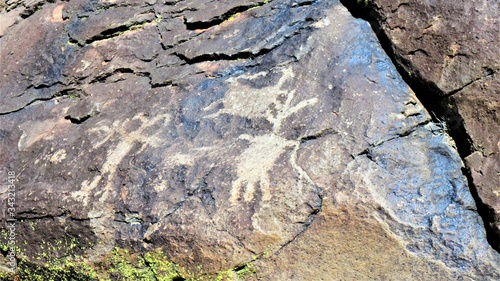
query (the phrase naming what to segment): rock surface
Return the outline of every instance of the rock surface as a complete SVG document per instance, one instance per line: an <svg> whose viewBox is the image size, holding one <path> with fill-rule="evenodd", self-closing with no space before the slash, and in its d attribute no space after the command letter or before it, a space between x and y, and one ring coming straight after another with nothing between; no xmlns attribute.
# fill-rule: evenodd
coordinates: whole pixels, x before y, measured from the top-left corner
<svg viewBox="0 0 500 281"><path fill-rule="evenodd" d="M183 268L181 277L218 276L230 269L226 278L256 280L497 280L500 276L500 255L487 243L484 227L461 170L462 162L449 136L436 124L397 72L367 22L353 18L338 1L112 1L74 0L45 3L22 20L6 27L0 41L0 97L0 170L16 172L16 234L22 260L19 274L30 277L31 268L58 260L84 263L97 272L98 279L133 280L145 273L163 277L147 255L159 249L173 262ZM140 271L121 272L108 269L118 248L143 257ZM7 0L0 22L19 6ZM7 187L2 184L2 198L7 198ZM8 243L2 234L1 245Z"/></svg>
<svg viewBox="0 0 500 281"><path fill-rule="evenodd" d="M463 156L479 197L489 210L490 225L496 233L494 240L496 249L500 249L500 78L500 49L497 44L500 40L500 1L404 1L370 0L370 10L375 13L383 30L391 42L396 57L408 73L421 79L434 91L435 97L428 97L433 102L439 101L444 109L444 116L450 125L464 140Z"/></svg>

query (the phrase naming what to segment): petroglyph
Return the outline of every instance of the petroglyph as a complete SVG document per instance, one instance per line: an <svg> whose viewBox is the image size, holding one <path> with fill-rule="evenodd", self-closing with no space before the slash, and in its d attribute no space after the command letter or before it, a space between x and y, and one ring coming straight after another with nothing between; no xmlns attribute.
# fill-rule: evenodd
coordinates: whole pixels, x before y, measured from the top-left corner
<svg viewBox="0 0 500 281"><path fill-rule="evenodd" d="M23 132L18 142L18 150L22 151L28 148L35 143L42 140L50 140L54 139L58 132L66 130L70 125L70 121L63 118L58 119L51 119L40 121L28 121L18 126L21 131Z"/></svg>
<svg viewBox="0 0 500 281"><path fill-rule="evenodd" d="M231 202L236 204L242 188L244 191L243 197L246 202L251 202L254 198L254 193L257 186L259 186L262 192L262 201L267 201L271 199L269 177L268 173L272 168L277 159L285 152L287 148L295 145L296 141L290 141L278 136L274 134L268 134L268 135L253 137L246 135L240 137L250 141L250 146L240 155L237 170L237 180L233 182L231 193Z"/></svg>
<svg viewBox="0 0 500 281"><path fill-rule="evenodd" d="M93 130L98 136L96 139L104 138L93 147L97 148L112 139L120 139L115 148L109 151L105 162L100 169L100 173L91 181L86 180L82 182L81 190L73 192L73 196L82 200L86 206L88 203L88 194L93 194L90 191L94 190L105 176L105 182L106 184L100 192L101 196L99 201L102 203L107 199L112 191L113 181L118 165L121 163L125 156L129 154L136 143L140 143L141 147L138 152L142 151L147 145L154 147L158 147L161 143L161 139L154 135L150 136L143 134L145 130L160 121L167 123L171 120L171 116L167 114L157 116L148 120L142 113L133 117L132 120L127 119L123 121L118 120L113 123L111 127L107 126L102 126ZM141 126L134 131L128 132L125 129L128 123L137 120L141 121ZM103 133L107 135L104 137L101 134Z"/></svg>
<svg viewBox="0 0 500 281"><path fill-rule="evenodd" d="M273 133L279 135L279 131L283 120L304 108L313 105L318 102L318 98L313 98L301 101L294 106L290 106L294 98L295 90L282 89L286 82L295 76L292 67L281 69L283 75L279 80L276 85L260 89L255 89L247 85L238 82L239 79L253 80L261 76L265 76L269 73L262 72L252 75L243 75L236 78L227 79L229 83L235 84L235 87L228 91L223 100L211 105L204 110L211 109L222 103L225 108L207 117L213 118L225 113L238 116L253 118L259 118L264 117L273 124ZM280 102L285 98L285 102Z"/></svg>
<svg viewBox="0 0 500 281"><path fill-rule="evenodd" d="M295 90L289 90L285 83L295 76L292 67L281 69L282 75L276 85L260 89L255 89L239 82L240 79L252 80L269 74L269 72L262 72L251 75L244 75L227 80L231 83L236 84L225 96L223 100L206 108L208 110L221 103L225 108L207 117L214 118L222 114L228 114L251 118L265 118L273 125L271 133L259 136L241 135L240 138L249 142L249 146L240 156L238 160L237 174L238 178L232 183L231 202L236 204L242 194L245 202L252 202L257 186L261 189L263 202L272 199L270 183L268 173L281 155L286 152L287 148L296 147L300 144L298 140L289 140L281 136L281 128L283 121L301 110L318 102L317 97L300 101L293 105ZM296 164L292 164L302 179L304 172ZM289 160L295 163L294 159Z"/></svg>

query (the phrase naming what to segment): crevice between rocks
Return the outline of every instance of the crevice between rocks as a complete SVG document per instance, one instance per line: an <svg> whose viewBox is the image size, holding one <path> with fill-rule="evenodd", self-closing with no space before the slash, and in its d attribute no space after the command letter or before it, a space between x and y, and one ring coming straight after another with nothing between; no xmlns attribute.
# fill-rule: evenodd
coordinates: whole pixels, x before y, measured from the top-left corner
<svg viewBox="0 0 500 281"><path fill-rule="evenodd" d="M248 59L251 60L256 58L256 57L264 55L273 50L264 48L258 51L260 52L255 53L248 51L239 52L234 54L216 53L211 53L199 55L194 57L190 58L180 53L172 53L180 59L184 61L188 64L194 64L203 62L214 61L232 61Z"/></svg>
<svg viewBox="0 0 500 281"><path fill-rule="evenodd" d="M434 122L446 124L448 134L452 137L456 144L457 150L463 161L468 156L474 152L472 140L465 130L463 120L457 111L456 106L449 107L446 103L446 98L460 91L474 82L481 80L489 76L494 75L495 71L489 71L487 76L476 79L470 83L450 93L445 93L433 83L424 79L416 72L412 74L407 71L407 69L413 69L411 63L394 52L394 46L380 24L383 20L382 15L378 13L376 7L365 1L339 0L349 11L353 17L367 21L371 26L385 52L392 61L400 75L406 83L413 91L424 107L430 112ZM482 218L486 232L487 240L493 249L500 252L500 238L496 234L490 223L494 221L492 210L486 205L482 201L478 194L477 189L473 181L470 170L466 168L462 168L462 172L467 178L470 191L476 203L478 213Z"/></svg>
<svg viewBox="0 0 500 281"><path fill-rule="evenodd" d="M111 27L105 30L100 33L89 38L79 40L74 38L68 33L69 39L68 38L69 43L74 44L80 47L84 47L84 46L92 44L96 42L120 36L126 32L136 30L141 28L148 24L151 24L158 19L153 19L151 20L147 20L132 22L127 22L123 24L119 25L115 27ZM145 12L153 12L152 10Z"/></svg>
<svg viewBox="0 0 500 281"><path fill-rule="evenodd" d="M27 102L15 109L9 110L11 111L0 112L0 116L16 113L24 109L37 102L44 102L52 100L58 98L80 98L81 94L80 95L81 90L76 88L74 88L70 85L69 84L68 88L58 91L50 96L46 97L33 98L33 99ZM51 86L46 86L48 87L42 87L45 88L50 88ZM51 85L53 86L60 83L59 82L53 85Z"/></svg>
<svg viewBox="0 0 500 281"><path fill-rule="evenodd" d="M286 43L286 41L301 33L304 30L310 28L311 20L306 19L303 26L298 27L293 34L289 35L284 35L282 39L274 43L256 50L243 50L232 54L228 54L223 52L206 53L198 55L191 57L189 57L184 54L177 52L172 53L172 55L176 56L181 60L187 64L191 65L204 62L219 61L227 61L250 60L254 60L265 55L269 53ZM301 23L294 23L295 26ZM248 68L253 66L247 65Z"/></svg>
<svg viewBox="0 0 500 281"><path fill-rule="evenodd" d="M244 12L250 9L264 5L269 1L261 1L263 2L253 3L246 5L236 6L223 14L210 19L208 21L204 21L188 22L186 19L184 22L187 30L194 30L207 29L214 26L218 25L239 13Z"/></svg>

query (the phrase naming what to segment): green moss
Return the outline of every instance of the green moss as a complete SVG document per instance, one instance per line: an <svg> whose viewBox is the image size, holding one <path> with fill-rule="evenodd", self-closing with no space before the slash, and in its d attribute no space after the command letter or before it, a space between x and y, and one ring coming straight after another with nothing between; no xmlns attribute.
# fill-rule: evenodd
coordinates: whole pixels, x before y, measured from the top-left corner
<svg viewBox="0 0 500 281"><path fill-rule="evenodd" d="M233 270L231 269L228 270L219 272L218 272L216 276L216 281L230 281L235 280L235 276L236 277Z"/></svg>
<svg viewBox="0 0 500 281"><path fill-rule="evenodd" d="M2 271L0 271L0 281L6 281L17 280L14 278L16 278L14 274L8 272Z"/></svg>
<svg viewBox="0 0 500 281"><path fill-rule="evenodd" d="M49 281L62 280L81 281L86 280L90 281L97 280L148 280L171 281L177 280L194 281L239 281L247 279L256 273L256 266L251 262L247 263L239 267L219 272L213 275L203 273L203 268L198 266L195 273L187 271L168 259L161 250L151 251L143 255L131 254L127 249L115 248L103 262L90 265L86 263L83 259L75 257L69 257L47 261L42 264L34 263L23 259L19 262L17 271L15 275L0 270L0 280L18 280ZM51 244L46 243L46 248L53 249ZM61 242L57 242L53 244L68 246ZM41 257L48 256L42 252Z"/></svg>
<svg viewBox="0 0 500 281"><path fill-rule="evenodd" d="M6 244L2 244L4 243L0 244L0 250L1 252L5 252L9 251L10 247Z"/></svg>
<svg viewBox="0 0 500 281"><path fill-rule="evenodd" d="M116 280L154 280L155 276L154 272L146 265L145 260L141 257L136 257L129 254L128 250L116 248L115 249L112 254L110 267L108 271L112 277Z"/></svg>
<svg viewBox="0 0 500 281"><path fill-rule="evenodd" d="M244 280L256 273L256 268L251 262L244 265L244 266L219 272L214 276L203 274L203 270L201 266L196 267L198 272L194 274L182 268L168 259L161 250L152 251L147 253L142 256L135 256L130 254L127 250L123 249L115 248L110 259L110 264L106 265L111 277L115 280L148 280L171 281L175 280L198 281L233 281Z"/></svg>
<svg viewBox="0 0 500 281"><path fill-rule="evenodd" d="M38 245L38 249L37 253L33 257L34 260L46 262L56 262L60 260L64 261L64 259L60 259L54 258L54 256L65 257L69 257L78 249L84 250L88 248L93 248L93 244L91 243L83 245L78 243L76 239L73 237L68 239L60 240L56 240L52 242L43 241ZM24 243L23 247L25 248L30 244ZM25 253L21 251L22 254L25 255Z"/></svg>
<svg viewBox="0 0 500 281"><path fill-rule="evenodd" d="M256 266L252 263L246 263L244 267L236 271L237 276L239 280L244 280L254 275L257 271L257 270Z"/></svg>
<svg viewBox="0 0 500 281"><path fill-rule="evenodd" d="M172 280L176 278L182 277L179 271L179 266L167 260L161 250L157 250L157 251L144 254L144 259L159 281L167 281Z"/></svg>
<svg viewBox="0 0 500 281"><path fill-rule="evenodd" d="M232 281L245 280L250 277L254 275L257 271L257 269L253 263L251 262L247 262L249 263L244 264L244 266L235 268L236 269L228 269L228 270L217 273L216 277L215 277L215 281ZM210 279L210 280L214 280L214 279Z"/></svg>
<svg viewBox="0 0 500 281"><path fill-rule="evenodd" d="M70 94L66 96L66 98L71 99L75 99L80 98L80 96L76 94Z"/></svg>
<svg viewBox="0 0 500 281"><path fill-rule="evenodd" d="M93 268L83 263L76 263L66 259L56 263L49 263L44 266L39 266L22 259L18 265L18 269L16 273L18 280L47 281L65 280L80 281L90 281L97 280L97 274Z"/></svg>

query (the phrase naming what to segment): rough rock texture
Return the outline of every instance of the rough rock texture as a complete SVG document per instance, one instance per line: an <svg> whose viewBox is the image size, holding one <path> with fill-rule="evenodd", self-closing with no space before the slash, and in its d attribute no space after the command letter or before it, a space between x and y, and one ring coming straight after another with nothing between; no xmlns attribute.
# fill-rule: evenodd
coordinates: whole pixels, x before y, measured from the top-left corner
<svg viewBox="0 0 500 281"><path fill-rule="evenodd" d="M391 43L397 59L409 74L423 80L431 89L435 90L434 97L428 97L433 102L440 101L444 111L443 115L450 126L464 141L463 156L472 177L473 183L482 202L490 209L489 222L496 233L495 247L500 250L500 75L500 49L497 45L500 41L500 1L442 1L408 1L370 0L370 10L374 12Z"/></svg>
<svg viewBox="0 0 500 281"><path fill-rule="evenodd" d="M185 278L233 269L236 280L250 263L257 271L244 277L250 280L495 280L500 278L500 256L486 241L485 230L461 170L462 162L451 139L430 117L382 49L368 23L355 19L338 1L110 1L78 0L44 4L36 13L5 29L0 41L0 97L0 166L4 175L10 170L17 173L16 192L17 243L21 250L19 255L32 267L57 258L81 261L99 270L102 279L131 280L140 278L106 270L106 261L117 246L140 254L162 249L167 258L186 269ZM0 22L14 9L9 7L0 14ZM7 188L2 184L2 198L7 198ZM160 274L146 261L153 276Z"/></svg>

